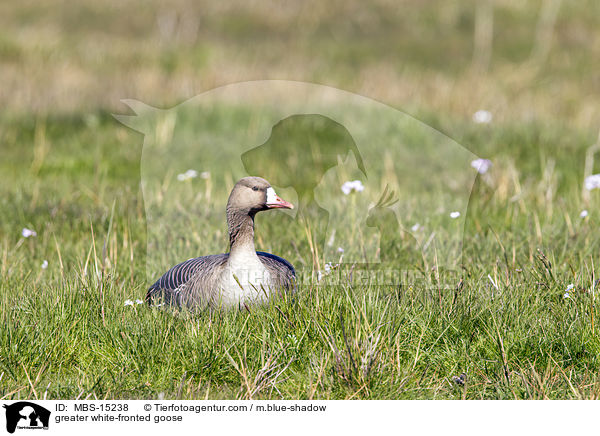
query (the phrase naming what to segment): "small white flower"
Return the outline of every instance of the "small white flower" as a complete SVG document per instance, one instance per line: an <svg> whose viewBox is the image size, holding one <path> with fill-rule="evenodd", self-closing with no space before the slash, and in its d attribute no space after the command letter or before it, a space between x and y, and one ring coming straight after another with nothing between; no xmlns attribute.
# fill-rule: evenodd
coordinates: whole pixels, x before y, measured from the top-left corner
<svg viewBox="0 0 600 436"><path fill-rule="evenodd" d="M344 253L344 249L342 247L338 247L337 250L338 253Z"/></svg>
<svg viewBox="0 0 600 436"><path fill-rule="evenodd" d="M581 219L582 218L586 218L588 215L588 211L586 210L582 210L580 214Z"/></svg>
<svg viewBox="0 0 600 436"><path fill-rule="evenodd" d="M411 227L411 231L415 232L419 230L421 226L419 225L421 224L417 223L415 224Z"/></svg>
<svg viewBox="0 0 600 436"><path fill-rule="evenodd" d="M341 188L342 192L346 195L349 195L352 191L361 192L364 190L364 186L360 180L356 180L352 181L348 181L343 184Z"/></svg>
<svg viewBox="0 0 600 436"><path fill-rule="evenodd" d="M565 290L565 292L563 296L564 299L569 298L570 298L570 290L571 292L574 288L574 286L573 284L569 284Z"/></svg>
<svg viewBox="0 0 600 436"><path fill-rule="evenodd" d="M590 191L593 189L600 188L600 174L594 174L596 175L591 175L585 178L584 185L587 190Z"/></svg>
<svg viewBox="0 0 600 436"><path fill-rule="evenodd" d="M453 220L454 219L458 218L460 216L460 212L456 211L452 212L451 211L450 216Z"/></svg>
<svg viewBox="0 0 600 436"><path fill-rule="evenodd" d="M485 174L489 169L492 165L491 161L487 159L476 159L471 162L471 167L475 168L479 174Z"/></svg>
<svg viewBox="0 0 600 436"><path fill-rule="evenodd" d="M339 264L334 264L330 262L329 262L324 265L324 271L317 271L317 281L321 281L324 277L330 274L335 268L339 266Z"/></svg>
<svg viewBox="0 0 600 436"><path fill-rule="evenodd" d="M41 266L41 268L45 270L46 269L48 268L48 261L46 260L44 260Z"/></svg>
<svg viewBox="0 0 600 436"><path fill-rule="evenodd" d="M37 232L33 230L27 228L23 228L22 231L22 236L26 238L33 237L37 236Z"/></svg>
<svg viewBox="0 0 600 436"><path fill-rule="evenodd" d="M132 300L128 299L126 301L125 299L124 306L133 306L134 302Z"/></svg>
<svg viewBox="0 0 600 436"><path fill-rule="evenodd" d="M139 305L144 303L144 301L139 299L137 299L136 298L135 303Z"/></svg>
<svg viewBox="0 0 600 436"><path fill-rule="evenodd" d="M492 112L490 112L486 110L477 110L473 115L473 120L475 123L482 124L487 124L491 122L493 117L491 113Z"/></svg>
<svg viewBox="0 0 600 436"><path fill-rule="evenodd" d="M184 173L178 174L177 179L180 181L184 181L189 179L196 178L198 175L197 171L193 170L194 169L189 169Z"/></svg>
<svg viewBox="0 0 600 436"><path fill-rule="evenodd" d="M209 179L210 177L210 173L209 171L205 171L200 173L200 178L205 179Z"/></svg>

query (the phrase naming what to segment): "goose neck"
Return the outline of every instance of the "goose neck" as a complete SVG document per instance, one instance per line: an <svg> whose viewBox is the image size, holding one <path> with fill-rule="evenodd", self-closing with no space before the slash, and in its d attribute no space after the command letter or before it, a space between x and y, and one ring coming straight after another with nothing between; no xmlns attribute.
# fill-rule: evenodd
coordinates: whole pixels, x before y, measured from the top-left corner
<svg viewBox="0 0 600 436"><path fill-rule="evenodd" d="M255 252L254 243L254 214L244 213L237 211L227 210L227 218L229 234L230 248L230 253L233 255L244 252Z"/></svg>

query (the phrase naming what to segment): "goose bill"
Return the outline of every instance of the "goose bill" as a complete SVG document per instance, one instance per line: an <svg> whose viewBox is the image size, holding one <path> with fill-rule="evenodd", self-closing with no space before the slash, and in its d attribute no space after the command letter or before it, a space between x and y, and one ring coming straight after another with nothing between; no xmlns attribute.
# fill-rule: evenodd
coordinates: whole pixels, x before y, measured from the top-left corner
<svg viewBox="0 0 600 436"><path fill-rule="evenodd" d="M293 209L294 205L282 199L277 195L272 187L267 188L267 195L266 206L269 208L282 208Z"/></svg>

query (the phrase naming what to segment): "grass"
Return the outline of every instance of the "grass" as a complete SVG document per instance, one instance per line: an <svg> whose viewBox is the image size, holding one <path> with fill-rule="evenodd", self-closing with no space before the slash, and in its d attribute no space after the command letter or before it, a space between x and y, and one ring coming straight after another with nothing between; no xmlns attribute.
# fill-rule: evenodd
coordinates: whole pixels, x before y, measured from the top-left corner
<svg viewBox="0 0 600 436"><path fill-rule="evenodd" d="M453 399L597 399L600 395L600 344L597 290L599 192L582 193L588 149L598 140L595 64L598 45L593 1L561 6L547 59L531 59L541 1L523 5L501 0L494 2L494 37L489 70L471 69L475 3L417 3L398 11L379 1L368 10L350 1L347 9L305 7L296 16L271 5L235 12L180 3L174 16L182 26L168 27L173 17L151 2L140 10L135 2L100 9L88 2L68 9L7 2L1 6L0 56L3 60L0 125L0 399L116 398ZM434 277L438 264L455 271L446 289L421 279L400 286L366 282L344 275L334 283L301 282L296 296L244 311L189 313L123 304L128 299L143 298L150 282L177 260L226 250L224 204L233 182L244 173L239 157L241 147L264 143L260 129L278 119L278 114L228 102L201 114L188 104L149 125L154 135L145 136L118 123L109 113L125 111L118 99L137 96L146 102L171 104L222 83L262 78L286 78L326 83L373 97L414 113L426 124L404 117L401 124L368 112L361 120L367 132L352 132L367 163L369 179L365 194L346 197L339 192L340 181L359 178L351 160L327 175L318 200L327 202L347 259L365 263L382 256L396 269L418 270ZM377 240L349 210L365 211L389 183L400 201L395 210L405 229L419 221L418 242L426 242L434 228L441 242L460 235L462 256L451 256L442 244L419 264L396 252L376 253ZM257 248L289 258L304 276L316 274L330 254L316 253L305 228L280 211L257 217ZM470 153L493 160L492 170L474 181L467 177ZM302 163L279 154L275 160L287 164L258 171L279 179ZM210 178L178 183L175 176L191 167L212 173ZM490 125L474 125L469 116L480 108L491 109L495 117ZM161 145L201 154L157 159ZM440 141L461 151L440 156L433 152ZM441 162L448 166L436 178L427 173ZM283 188L279 194L296 202L299 193ZM21 229L35 229L37 237L22 238ZM461 210L461 220L448 220L450 210ZM569 299L562 298L570 283L576 286ZM464 386L453 380L466 373ZM591 172L600 173L597 158Z"/></svg>
<svg viewBox="0 0 600 436"><path fill-rule="evenodd" d="M1 264L0 398L31 398L349 398L595 398L600 394L598 312L591 285L596 275L593 255L598 244L596 192L586 206L580 196L583 160L591 138L581 137L568 150L560 145L562 137L579 138L563 127L550 132L537 126L497 126L494 141L507 146L494 155L487 128L471 128L469 141L482 146L495 163L489 180L478 179L467 214L463 257L455 288L439 291L414 282L405 287L357 284L348 279L329 285L301 284L296 297L251 310L194 314L149 308L144 305L124 306L125 299L143 298L149 279L146 275L146 225L139 183L141 136L102 114L92 122L75 118L48 118L35 122L3 120L3 141L12 138L16 146L5 149L2 169L15 183L3 187L1 212L2 257ZM230 186L214 182L209 193L200 188L198 196L215 199L206 212L195 219L200 244L190 241L173 247L171 255L184 259L188 251L203 254L226 248L221 210L211 210L225 199ZM266 215L258 218L258 246L297 260L291 240L302 242L303 235L270 223L280 218ZM35 228L39 236L27 239L20 236L21 227ZM454 384L451 377L467 373L465 388ZM572 298L562 299L568 283L577 285ZM164 266L164 260L148 266L157 275ZM539 151L528 157L530 148L521 149L523 141ZM591 210L588 219L578 218L583 207ZM34 143L30 148L17 147L16 143ZM47 270L40 269L44 258L50 263ZM298 265L300 270L310 270L313 265Z"/></svg>

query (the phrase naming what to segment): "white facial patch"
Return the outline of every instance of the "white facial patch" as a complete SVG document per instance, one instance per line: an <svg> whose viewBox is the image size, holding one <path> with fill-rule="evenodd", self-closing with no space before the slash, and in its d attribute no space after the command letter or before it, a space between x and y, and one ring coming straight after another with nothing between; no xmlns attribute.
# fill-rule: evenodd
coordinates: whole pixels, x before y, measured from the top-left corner
<svg viewBox="0 0 600 436"><path fill-rule="evenodd" d="M273 204L277 203L277 195L272 187L268 187L267 190L266 204Z"/></svg>

